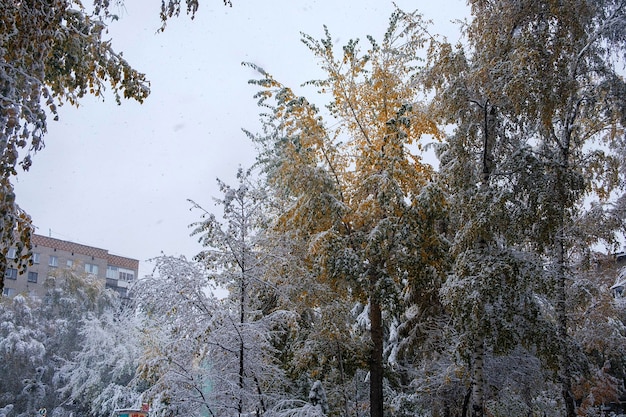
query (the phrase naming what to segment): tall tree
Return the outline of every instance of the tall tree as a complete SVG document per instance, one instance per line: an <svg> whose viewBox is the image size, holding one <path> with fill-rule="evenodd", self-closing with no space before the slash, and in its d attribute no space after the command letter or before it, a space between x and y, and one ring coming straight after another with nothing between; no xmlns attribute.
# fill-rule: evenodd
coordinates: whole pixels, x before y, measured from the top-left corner
<svg viewBox="0 0 626 417"><path fill-rule="evenodd" d="M624 59L626 4L622 1L586 1L551 2L529 2L514 6L502 5L495 16L494 9L486 8L479 2L472 4L477 16L472 34L479 41L477 48L489 41L495 51L503 52L495 63L507 61L515 71L491 72L496 86L503 89L513 108L537 137L537 155L541 163L542 178L537 182L540 200L537 209L543 221L538 222L537 245L544 248L551 261L549 269L554 280L559 344L558 358L560 382L568 417L574 417L576 408L571 392L572 376L567 289L572 279L571 256L576 250L577 222L583 212L583 200L593 192L602 200L607 198L617 185L616 166L602 148L622 133L625 117L623 106L626 85L615 69L615 59ZM494 34L510 33L499 40ZM588 236L583 242L588 245L594 236Z"/></svg>
<svg viewBox="0 0 626 417"><path fill-rule="evenodd" d="M542 271L551 287L557 317L555 355L564 404L569 417L575 416L575 406L571 392L572 368L574 355L568 317L568 288L574 277L574 262L587 252L591 244L600 240L611 242L617 222L605 221L597 224L594 231L585 227L587 217L610 218L604 204L619 185L616 159L608 153L612 144L623 132L624 116L623 107L625 84L615 69L616 62L623 61L625 5L623 1L478 1L471 1L473 19L467 28L468 52L447 46L440 67L458 75L448 84L449 96L466 102L472 94L482 103L489 102L496 107L502 126L502 139L509 142L517 137L517 144L503 156L514 156L517 161L509 171L515 179L511 188L526 210L513 212L526 229L517 231L518 236L547 261ZM468 110L459 109L444 116L455 123ZM600 201L588 212L584 204L593 195ZM461 64L469 58L470 65Z"/></svg>
<svg viewBox="0 0 626 417"><path fill-rule="evenodd" d="M237 173L238 185L234 188L218 180L223 197L215 199L216 204L222 208L223 221L194 203L194 208L202 210L203 220L194 224L193 235L197 235L205 249L195 258L208 269L210 279L219 287L227 289L229 294L223 301L224 314L222 328L212 330L215 334L211 339L220 341L209 349L215 353L212 358L219 356L230 359L213 362L210 366L215 368L220 367L221 378L212 382L216 392L221 390L226 413L229 408L233 408L238 416L253 412L263 414L273 406L277 390L283 383L280 368L276 366L270 334L280 337L278 328L288 329L291 314L276 308L269 284L263 280L267 254L263 251L262 231L267 221L265 209L266 198L264 190L254 183L251 171L240 168ZM228 405L227 398L233 398L236 402Z"/></svg>
<svg viewBox="0 0 626 417"><path fill-rule="evenodd" d="M155 273L139 282L134 288L140 309L146 315L145 352L140 364L140 377L150 385L146 395L152 400L155 413L166 416L172 414L241 416L250 413L265 414L283 400L284 387L283 370L277 363L280 353L275 348L278 340L288 339L295 321L292 313L277 308L264 276L267 261L261 233L265 220L265 192L255 184L250 172L240 169L237 174L238 185L234 187L218 180L222 196L213 200L222 209L221 218L193 203L192 209L201 211L202 220L190 225L204 247L193 262L178 258L162 257L158 259ZM215 294L225 292L225 297L218 299Z"/></svg>
<svg viewBox="0 0 626 417"><path fill-rule="evenodd" d="M436 271L438 247L441 243L431 231L422 229L437 211L429 209L440 204L439 195L431 189L432 168L411 151L419 148L424 135L438 135L437 127L424 115L411 78L418 56L426 41L421 18L414 14L407 20L403 12L397 11L391 16L389 28L380 45L372 37L366 54L361 52L358 40L351 40L343 48L343 56L335 57L334 42L329 33L320 42L305 34L303 40L320 62L327 78L310 83L331 96L328 108L332 122L327 124L317 108L304 97L300 97L256 66L263 78L253 82L265 88L257 95L266 106L274 97L273 111L266 123L269 133L258 138L265 152L262 156L270 181L291 203L279 220L278 228L297 231L309 248L308 259L314 267L318 280L329 283L348 302L360 301L366 305L369 348L370 411L372 416L382 417L384 408L383 387L384 370L385 318L399 313L402 293L412 287L418 292L436 291L438 275ZM421 299L428 303L432 299L426 296Z"/></svg>
<svg viewBox="0 0 626 417"><path fill-rule="evenodd" d="M481 416L485 413L486 383L484 373L486 353L507 354L521 344L533 339L532 330L541 327L537 319L540 309L536 301L537 277L541 276L541 263L538 257L524 252L524 228L529 224L519 214L528 210L523 199L519 199L515 189L520 164L524 165L526 156L525 145L517 135L507 135L508 123L489 100L481 99L485 91L476 82L473 64L460 52L454 53L446 43L433 43L431 66L425 80L427 87L433 86L436 94L431 107L432 114L444 123L455 122L454 130L443 145L439 147L440 169L439 179L446 190L449 214L447 227L451 243L451 258L452 267L441 292L442 300L460 337L457 350L470 369L471 390L468 405L473 416Z"/></svg>

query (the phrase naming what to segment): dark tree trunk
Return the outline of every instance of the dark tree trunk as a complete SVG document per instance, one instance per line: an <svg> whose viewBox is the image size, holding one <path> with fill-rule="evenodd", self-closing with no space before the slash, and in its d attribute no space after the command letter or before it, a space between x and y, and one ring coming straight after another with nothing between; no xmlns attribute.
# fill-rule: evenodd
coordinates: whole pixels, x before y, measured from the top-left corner
<svg viewBox="0 0 626 417"><path fill-rule="evenodd" d="M467 392L464 398L462 409L462 417L467 417L467 414L470 401L472 393L472 387L470 387Z"/></svg>
<svg viewBox="0 0 626 417"><path fill-rule="evenodd" d="M245 359L244 361L245 347L244 340L241 333L243 331L243 327L245 323L246 284L245 270L242 261L241 273L240 292L241 290L240 299L240 325L241 327L239 331L240 342L239 349L239 394L238 413L240 417L243 412L243 397L245 377Z"/></svg>
<svg viewBox="0 0 626 417"><path fill-rule="evenodd" d="M558 266L557 302L558 328L557 328L559 343L559 359L558 357L559 373L558 377L561 385L563 399L566 407L566 417L577 417L575 401L571 389L571 375L569 345L568 334L567 307L566 285L565 254L562 232L559 232L557 240L557 258Z"/></svg>
<svg viewBox="0 0 626 417"><path fill-rule="evenodd" d="M484 341L481 337L478 342L475 342L474 351L474 357L472 369L473 373L472 378L471 407L471 417L484 417Z"/></svg>
<svg viewBox="0 0 626 417"><path fill-rule="evenodd" d="M369 311L371 331L371 340L372 344L369 368L370 374L370 417L383 417L383 404L384 400L383 395L383 328L381 308L377 295L372 293L370 299L370 311ZM375 278L372 278L371 284L373 288L376 282Z"/></svg>
<svg viewBox="0 0 626 417"><path fill-rule="evenodd" d="M556 308L558 324L557 329L557 334L560 346L558 359L559 373L558 378L561 386L563 398L565 404L567 417L577 417L576 406L571 387L571 374L568 326L567 281L568 260L566 254L566 237L565 233L568 197L568 187L566 179L570 164L570 154L571 132L567 129L561 141L561 164L557 178L557 186L559 223L555 238L556 266L557 271Z"/></svg>

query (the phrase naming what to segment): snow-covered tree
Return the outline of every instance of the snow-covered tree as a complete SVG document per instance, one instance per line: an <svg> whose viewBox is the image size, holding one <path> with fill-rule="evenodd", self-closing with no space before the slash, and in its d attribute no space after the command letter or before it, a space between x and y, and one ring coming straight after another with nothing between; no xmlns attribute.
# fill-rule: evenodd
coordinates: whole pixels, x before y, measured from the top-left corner
<svg viewBox="0 0 626 417"><path fill-rule="evenodd" d="M264 296L271 295L273 308L290 312L291 321L289 326L282 325L281 337L273 337L272 345L279 354L278 359L288 381L286 396L287 400L280 405L282 413L299 403L309 407L308 394L315 380L320 379L325 386L331 416L343 413L349 415L368 404L367 387L364 375L356 376L360 369L367 367L368 355L367 326L356 326L355 322L360 315L362 323L367 321L367 310L358 302L359 308L354 308L354 301L348 297L345 287L335 285L332 281L319 279L318 266L311 262L308 236L301 230L285 227L283 214L290 209L291 203L282 190L277 188L268 193L267 210L270 225L264 230L262 240L265 252L264 279L268 285Z"/></svg>
<svg viewBox="0 0 626 417"><path fill-rule="evenodd" d="M296 324L292 313L276 308L268 283L264 282L264 255L258 232L263 224L263 193L253 184L249 171L239 170L237 188L219 181L223 196L214 200L222 210L222 220L194 203L193 209L202 209L203 219L191 226L205 248L193 262L178 258L162 257L158 259L154 274L139 281L133 290L146 321L143 336L144 354L140 362L140 376L150 386L145 395L152 400L152 411L160 415L184 413L190 415L243 415L247 413L266 413L280 400L284 390L283 369L276 364L279 353L274 347ZM228 292L225 298L219 299L213 294L216 289Z"/></svg>
<svg viewBox="0 0 626 417"><path fill-rule="evenodd" d="M478 1L472 4L476 18L469 35L476 39L476 50L489 44L489 55L492 59L488 82L507 100L506 105L534 144L534 154L539 162L538 169L530 175L534 188L529 190L537 216L533 229L535 246L543 250L550 261L547 266L555 291L554 301L557 314L559 381L562 386L568 417L575 416L575 406L571 393L573 357L569 319L571 303L567 296L575 272L573 267L591 244L600 239L611 241L613 229L600 222L593 229L581 230L586 213L586 199L595 198L599 202L591 207L599 211L619 184L615 160L608 152L613 141L622 135L625 118L623 104L626 85L616 69L616 62L624 59L626 3L613 0L589 2L573 0L564 2L499 2L499 7L493 9Z"/></svg>
<svg viewBox="0 0 626 417"><path fill-rule="evenodd" d="M576 400L581 406L579 415L592 415L604 404L618 401L619 394L624 392L624 379L626 375L626 326L624 310L614 298L610 288L619 274L615 264L614 256L603 256L595 253L594 259L596 267L578 275L575 283L568 290L569 299L575 307L569 310L570 329L572 337L585 354L587 366L573 378L573 393Z"/></svg>
<svg viewBox="0 0 626 417"><path fill-rule="evenodd" d="M269 181L288 203L277 223L277 230L294 231L307 247L307 260L319 281L327 284L344 303L364 304L366 337L369 345L368 362L370 389L370 412L372 416L383 416L384 352L386 320L402 312L402 296L413 292L412 302L423 302L422 307L435 300L440 277L437 270L442 243L438 238L433 217L443 202L430 181L433 171L414 151L426 135L439 135L436 126L425 116L411 76L417 64L417 57L427 39L420 17L396 11L391 18L389 28L380 45L372 37L367 52L361 52L359 41L352 40L345 45L341 56L335 56L334 42L329 33L320 41L305 35L302 39L320 62L326 78L310 83L331 96L328 106L331 121L326 122L321 112L306 98L297 96L292 89L281 84L262 69L255 66L262 78L253 82L264 89L257 94L263 105L271 106L272 112L265 121L266 132L256 137L262 148L260 159L267 171Z"/></svg>
<svg viewBox="0 0 626 417"><path fill-rule="evenodd" d="M507 354L520 345L536 341L535 333L544 330L545 324L540 318L540 307L536 299L536 291L542 275L541 258L524 250L529 207L517 191L517 182L526 162L526 143L511 127L510 120L493 104L480 79L481 61L468 59L463 50L454 50L444 41L434 41L430 50L429 65L422 78L426 88L434 92L430 112L440 123L452 125L452 129L444 144L437 147L440 169L438 180L446 191L448 214L445 228L450 240L450 271L441 289L441 300L459 337L456 349L468 368L471 388L466 405L474 416L482 416L485 411L486 382L484 373L486 353Z"/></svg>
<svg viewBox="0 0 626 417"><path fill-rule="evenodd" d="M59 270L56 277L49 277L46 283L47 293L42 299L34 299L21 295L0 300L0 314L3 318L0 333L1 358L0 371L5 377L0 379L0 405L14 404L13 412L17 414L33 413L33 408L45 408L52 413L75 406L75 410L84 410L79 398L72 406L64 405L68 397L56 390L65 384L64 374L83 347L87 333L84 327L87 322L99 322L102 316L116 310L119 305L119 300L114 292L105 289L102 282L86 274L72 270ZM94 397L100 394L99 386L84 387L83 395L88 389ZM107 352L99 351L100 357ZM26 391L26 385L32 388ZM26 380L30 381L24 386Z"/></svg>
<svg viewBox="0 0 626 417"><path fill-rule="evenodd" d="M240 168L237 173L238 185L234 188L219 180L222 197L214 200L222 210L221 216L223 220L203 209L202 220L192 225L194 235L198 235L204 249L196 258L207 269L210 279L217 285L228 290L228 295L222 302L221 327L212 329L211 343L208 349L212 352L210 365L221 377L212 381L213 392L218 401L220 413L231 413L227 409L235 409L237 415L253 412L264 413L272 406L282 384L282 371L275 361L272 340L274 332L287 331L291 321L290 313L277 308L273 298L274 290L269 282L264 281L267 256L261 238L263 229L267 223L265 205L267 199L262 187L254 183L251 171ZM193 208L202 209L195 202Z"/></svg>
<svg viewBox="0 0 626 417"><path fill-rule="evenodd" d="M46 358L48 353L46 349L47 335L45 330L46 324L39 315L40 303L22 295L18 295L12 299L4 298L0 299L0 359L0 372L3 376L0 380L0 406L4 407L10 404L14 406L14 412L18 414L26 412L27 408L27 396L22 395L23 380L34 378L35 370L47 364Z"/></svg>
<svg viewBox="0 0 626 417"><path fill-rule="evenodd" d="M46 370L44 367L37 367L35 371L35 376L31 379L24 379L22 393L26 400L26 412L19 414L19 417L36 417L40 408L44 402L46 391L46 384L42 382L42 378Z"/></svg>
<svg viewBox="0 0 626 417"><path fill-rule="evenodd" d="M452 269L441 290L442 301L460 338L456 348L471 370L472 391L470 407L473 415L484 414L486 384L484 374L486 350L492 350L499 354L506 354L519 345L533 342L546 325L541 319L541 308L536 298L542 271L540 259L523 251L523 239L519 239L520 224L515 212L527 209L516 198L512 183L516 180L504 177L512 162L500 157L497 164L491 156L491 152L504 154L506 148L515 146L512 141L489 145L484 138L486 127L479 111L472 120L470 110L468 119L462 121L441 151L441 180L447 185L449 216L448 224L451 242ZM467 107L472 106L472 102L466 101ZM468 134L472 130L480 135Z"/></svg>
<svg viewBox="0 0 626 417"><path fill-rule="evenodd" d="M61 396L68 399L68 403L87 411L93 416L109 416L117 409L138 406L140 393L133 382L138 364L140 341L140 333L136 317L132 310L125 310L119 307L108 309L98 316L94 315L84 318L79 334L81 342L79 350L62 364L55 377Z"/></svg>
<svg viewBox="0 0 626 417"><path fill-rule="evenodd" d="M183 414L192 416L215 415L209 396L210 388L210 371L208 367L205 340L220 309L217 301L211 293L212 289L204 271L199 265L182 258L176 258L164 256L156 259L155 271L151 275L137 281L132 290L132 296L144 321L141 327L141 356L139 360L138 377L148 388L144 394L143 400L151 403L151 413L160 416Z"/></svg>
<svg viewBox="0 0 626 417"><path fill-rule="evenodd" d="M456 155L445 155L447 165L459 174L451 188L462 198L476 189L463 186L464 171L473 172L467 163L483 155L482 168L497 167L492 175L490 200L504 203L499 211L506 215L498 219L498 206L486 206L483 201L466 200L464 210L486 209L489 216L477 216L490 228L499 228L512 238L513 247L536 265L539 260L544 284L527 287L550 298L555 317L553 335L543 332L532 339L538 344L548 341L540 350L546 362L556 365L568 417L575 416L575 406L571 391L571 382L577 355L571 336L570 308L574 305L566 294L589 257L591 245L601 240L612 245L616 229L621 224L605 203L619 187L617 158L609 153L623 133L624 114L622 105L626 88L622 77L616 72L615 64L623 59L625 5L623 1L470 1L473 18L466 30L468 46L455 48L445 42L434 48L439 58L431 73L430 81L440 95L435 97L440 119L456 125L456 141L474 137L474 143L462 143ZM487 138L489 118L493 115L496 121L496 137L493 143L480 139L481 133ZM474 115L474 123L467 123L480 108L484 116ZM501 189L510 194L504 200ZM481 296L485 292L479 288L475 294Z"/></svg>

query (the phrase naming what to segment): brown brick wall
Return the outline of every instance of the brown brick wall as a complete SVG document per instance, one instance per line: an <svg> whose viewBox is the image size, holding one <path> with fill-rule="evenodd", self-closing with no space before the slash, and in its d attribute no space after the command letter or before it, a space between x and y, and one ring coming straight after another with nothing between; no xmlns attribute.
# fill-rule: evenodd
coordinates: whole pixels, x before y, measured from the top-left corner
<svg viewBox="0 0 626 417"><path fill-rule="evenodd" d="M72 253L78 253L84 255L102 258L106 258L108 254L107 250L57 239L35 234L32 237L32 246L39 245L50 248L61 250Z"/></svg>
<svg viewBox="0 0 626 417"><path fill-rule="evenodd" d="M133 270L134 271L138 271L139 261L137 260L120 256L111 254L107 254L106 260L107 258L108 265L120 267Z"/></svg>

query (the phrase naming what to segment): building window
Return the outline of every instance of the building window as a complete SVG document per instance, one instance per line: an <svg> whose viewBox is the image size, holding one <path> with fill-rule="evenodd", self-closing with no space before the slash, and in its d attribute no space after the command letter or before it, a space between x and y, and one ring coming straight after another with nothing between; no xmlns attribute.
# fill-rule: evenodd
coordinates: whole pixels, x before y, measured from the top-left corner
<svg viewBox="0 0 626 417"><path fill-rule="evenodd" d="M32 256L32 260L33 264L39 264L40 262L40 254L38 253L33 253Z"/></svg>
<svg viewBox="0 0 626 417"><path fill-rule="evenodd" d="M74 264L74 261L70 259L69 258L66 262L67 269L68 268L72 268Z"/></svg>
<svg viewBox="0 0 626 417"><path fill-rule="evenodd" d="M58 257L56 256L52 256L52 254L49 258L49 266L53 267L57 267L58 265Z"/></svg>
<svg viewBox="0 0 626 417"><path fill-rule="evenodd" d="M11 288L9 288L5 287L3 290L3 295L9 297L14 296L15 294L15 289Z"/></svg>
<svg viewBox="0 0 626 417"><path fill-rule="evenodd" d="M94 264L86 263L85 264L85 272L95 275L99 274L98 273L98 266Z"/></svg>
<svg viewBox="0 0 626 417"><path fill-rule="evenodd" d="M132 281L134 278L134 271L120 268L119 273L119 279L125 281Z"/></svg>
<svg viewBox="0 0 626 417"><path fill-rule="evenodd" d="M17 257L17 253L16 248L9 248L7 255L7 258L10 259L15 259Z"/></svg>
<svg viewBox="0 0 626 417"><path fill-rule="evenodd" d="M108 265L106 273L106 278L112 279L116 279L124 281L132 281L134 278L134 271L129 269L113 266Z"/></svg>
<svg viewBox="0 0 626 417"><path fill-rule="evenodd" d="M5 278L8 279L16 280L17 278L18 272L16 268L7 268L5 274Z"/></svg>
<svg viewBox="0 0 626 417"><path fill-rule="evenodd" d="M106 278L113 279L118 279L118 268L114 266L107 266L106 277Z"/></svg>
<svg viewBox="0 0 626 417"><path fill-rule="evenodd" d="M36 272L28 272L28 279L27 277L28 282L35 283L37 283L38 277L38 273Z"/></svg>

